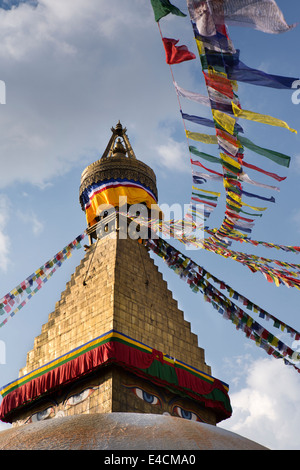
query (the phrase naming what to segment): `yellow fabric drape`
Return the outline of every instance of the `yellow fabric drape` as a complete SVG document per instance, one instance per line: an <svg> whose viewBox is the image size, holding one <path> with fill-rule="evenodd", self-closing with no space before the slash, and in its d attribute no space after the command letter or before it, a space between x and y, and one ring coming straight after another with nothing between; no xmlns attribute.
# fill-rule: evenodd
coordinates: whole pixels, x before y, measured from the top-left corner
<svg viewBox="0 0 300 470"><path fill-rule="evenodd" d="M123 186L119 186L121 187L109 188L104 190L100 192L95 194L91 199L90 204L85 210L86 214L87 223L91 224L95 223L95 219L99 214L99 209L101 205L110 205L115 207L119 207L120 202L120 198L124 197L127 198L127 203L131 205L141 203L145 203L149 209L157 210L159 208L154 198L146 191L141 188L134 188Z"/></svg>

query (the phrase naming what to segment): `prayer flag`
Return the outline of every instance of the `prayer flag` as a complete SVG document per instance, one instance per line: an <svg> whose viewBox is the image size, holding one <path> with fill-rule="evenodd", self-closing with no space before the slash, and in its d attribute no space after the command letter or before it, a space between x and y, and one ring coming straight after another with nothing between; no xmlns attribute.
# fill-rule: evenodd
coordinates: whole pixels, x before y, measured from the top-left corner
<svg viewBox="0 0 300 470"><path fill-rule="evenodd" d="M210 106L210 102L209 98L203 95L193 92L188 91L182 88L175 82L174 81L174 85L179 95L185 98L189 99L198 103L206 106Z"/></svg>
<svg viewBox="0 0 300 470"><path fill-rule="evenodd" d="M235 54L222 54L206 52L205 57L208 66L215 67L222 67L226 72L228 79L242 82L252 84L252 85L269 87L279 89L291 89L293 84L298 79L283 76L268 74L262 71L249 67L242 62L239 58L240 51L238 49Z"/></svg>
<svg viewBox="0 0 300 470"><path fill-rule="evenodd" d="M151 0L152 7L154 12L155 20L157 22L163 17L169 14L170 13L179 16L185 17L187 15L183 13L179 10L179 9L170 3L169 0Z"/></svg>
<svg viewBox="0 0 300 470"><path fill-rule="evenodd" d="M201 163L197 161L191 159L191 163L194 165L199 166L209 172L215 175L217 175L223 178L223 175L222 174L210 169L209 169L206 167Z"/></svg>
<svg viewBox="0 0 300 470"><path fill-rule="evenodd" d="M233 158L230 157L222 153L220 155L223 162L229 163L229 165L236 167L238 169L242 168L241 167L241 164Z"/></svg>
<svg viewBox="0 0 300 470"><path fill-rule="evenodd" d="M287 24L281 11L274 0L208 0L205 2L202 0L188 0L188 7L191 18L196 24L199 33L205 36L213 36L216 32L216 25L223 25L224 23L235 26L249 27L267 33L276 34L288 31L296 26Z"/></svg>
<svg viewBox="0 0 300 470"><path fill-rule="evenodd" d="M232 102L232 106L234 114L237 117L243 118L249 120L258 122L274 126L282 127L286 128L292 132L297 133L297 131L293 129L290 128L287 123L279 119L266 115L245 110L240 109L236 104ZM228 115L228 118L233 119L229 117Z"/></svg>
<svg viewBox="0 0 300 470"><path fill-rule="evenodd" d="M217 139L219 146L224 150L230 154L234 156L239 152L241 146L240 142L237 138L225 131L218 129L216 129Z"/></svg>
<svg viewBox="0 0 300 470"><path fill-rule="evenodd" d="M294 28L296 24L288 25L285 20L282 12L274 0L222 0L224 1L207 0L212 9L215 22L219 24L225 20L227 25L249 27L263 32L272 34L276 34L288 31Z"/></svg>
<svg viewBox="0 0 300 470"><path fill-rule="evenodd" d="M277 174L270 172L269 172L258 167L254 165L248 163L244 161L243 162L243 166L245 166L246 167L262 173L275 179L278 181L282 181L286 179L286 177L282 177L277 175Z"/></svg>
<svg viewBox="0 0 300 470"><path fill-rule="evenodd" d="M187 137L193 140L199 141L203 143L212 144L216 144L218 143L217 138L215 135L211 135L193 132L186 130L186 133Z"/></svg>
<svg viewBox="0 0 300 470"><path fill-rule="evenodd" d="M225 113L223 113L218 110L212 110L213 117L218 124L231 134L233 134L235 129L236 120L232 117L228 115Z"/></svg>
<svg viewBox="0 0 300 470"><path fill-rule="evenodd" d="M232 42L231 39L220 31L216 31L216 33L212 36L207 37L201 34L194 19L192 17L192 24L197 45L198 49L200 55L204 53L204 49L216 52L228 53L232 54L236 52L236 51Z"/></svg>
<svg viewBox="0 0 300 470"><path fill-rule="evenodd" d="M268 189L272 189L277 191L281 190L278 187L274 186L272 186L264 184L254 181L245 173L241 173L239 176L239 180L246 182L253 185Z"/></svg>
<svg viewBox="0 0 300 470"><path fill-rule="evenodd" d="M227 78L223 76L213 73L209 73L203 72L205 80L207 86L209 86L220 93L232 99L234 98L232 85L231 81Z"/></svg>
<svg viewBox="0 0 300 470"><path fill-rule="evenodd" d="M196 59L196 55L191 52L188 49L186 45L176 46L176 44L180 41L170 38L162 38L162 39L164 46L166 57L166 62L169 64L177 64L186 61Z"/></svg>
<svg viewBox="0 0 300 470"><path fill-rule="evenodd" d="M287 167L289 167L290 163L290 157L278 152L263 148L256 145L248 139L242 136L239 136L240 143L245 147L254 152L270 159L280 165Z"/></svg>
<svg viewBox="0 0 300 470"><path fill-rule="evenodd" d="M188 120L197 124L198 124L215 129L216 123L220 126L224 128L226 124L227 128L228 129L232 130L232 127L230 127L233 123L233 132L244 132L240 125L236 123L235 119L222 112L218 110L212 110L213 118L214 116L215 121L210 119L187 114L181 111L182 117L183 119Z"/></svg>
<svg viewBox="0 0 300 470"><path fill-rule="evenodd" d="M201 182L207 182L207 180L223 181L223 177L220 173L220 175L211 175L206 173L194 171L192 172L193 176L195 176L200 180L202 179L203 181Z"/></svg>
<svg viewBox="0 0 300 470"><path fill-rule="evenodd" d="M191 115L184 113L181 110L182 117L183 119L188 120L197 124L203 125L208 127L215 128L215 124L213 120L206 118L200 117L193 115Z"/></svg>
<svg viewBox="0 0 300 470"><path fill-rule="evenodd" d="M272 196L269 198L261 196L251 193L248 192L244 190L242 190L242 194L246 195L248 197L254 197L259 199L264 200L275 203L275 198Z"/></svg>

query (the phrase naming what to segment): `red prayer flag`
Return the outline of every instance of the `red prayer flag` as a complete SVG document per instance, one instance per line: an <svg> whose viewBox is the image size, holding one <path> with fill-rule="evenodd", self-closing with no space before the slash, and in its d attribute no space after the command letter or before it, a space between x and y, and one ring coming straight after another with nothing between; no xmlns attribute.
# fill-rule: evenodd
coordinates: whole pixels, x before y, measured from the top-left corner
<svg viewBox="0 0 300 470"><path fill-rule="evenodd" d="M190 60L196 59L196 58L195 54L194 54L188 50L187 46L184 45L180 46L176 46L176 44L180 41L175 39L167 38L162 38L166 55L166 62L169 64L175 64Z"/></svg>
<svg viewBox="0 0 300 470"><path fill-rule="evenodd" d="M233 99L234 95L231 81L225 77L222 76L215 73L209 73L203 72L203 73L205 80L207 86L209 86L220 93L228 97L229 98Z"/></svg>

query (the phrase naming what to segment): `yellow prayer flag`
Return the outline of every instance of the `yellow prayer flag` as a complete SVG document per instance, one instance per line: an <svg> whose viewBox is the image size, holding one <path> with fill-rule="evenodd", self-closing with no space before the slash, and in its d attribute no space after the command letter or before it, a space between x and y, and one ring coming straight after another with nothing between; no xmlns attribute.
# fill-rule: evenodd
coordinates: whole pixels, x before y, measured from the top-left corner
<svg viewBox="0 0 300 470"><path fill-rule="evenodd" d="M234 127L236 122L236 120L227 114L222 112L218 110L212 110L213 117L216 122L229 133L233 136L234 131Z"/></svg>
<svg viewBox="0 0 300 470"><path fill-rule="evenodd" d="M237 161L231 157L228 156L223 153L220 153L221 159L233 166L239 169L241 168L241 164Z"/></svg>
<svg viewBox="0 0 300 470"><path fill-rule="evenodd" d="M205 54L205 50L203 42L196 38L196 43L199 54L201 55Z"/></svg>
<svg viewBox="0 0 300 470"><path fill-rule="evenodd" d="M262 207L258 207L249 205L243 202L241 202L241 204L246 206L254 210L259 211L264 211L268 208L264 207L266 208Z"/></svg>
<svg viewBox="0 0 300 470"><path fill-rule="evenodd" d="M212 144L216 144L218 143L217 138L217 136L207 134L203 134L186 130L186 133L187 137L193 140L199 141L203 143Z"/></svg>
<svg viewBox="0 0 300 470"><path fill-rule="evenodd" d="M232 108L235 116L254 121L269 125L287 128L289 130L297 134L297 131L289 127L287 123L279 119L270 116L257 113L250 111L240 109L233 101L232 104Z"/></svg>
<svg viewBox="0 0 300 470"><path fill-rule="evenodd" d="M197 188L197 187L192 186L192 189L196 189L195 190L210 194L215 195L219 197L221 194L222 193L210 191Z"/></svg>
<svg viewBox="0 0 300 470"><path fill-rule="evenodd" d="M227 74L225 72L221 72L221 71L215 69L213 66L209 65L208 68L208 72L210 77L216 76L220 76L226 79L228 79Z"/></svg>
<svg viewBox="0 0 300 470"><path fill-rule="evenodd" d="M240 209L241 203L238 203L240 204L233 202L235 201L230 201L230 205L231 205L239 209Z"/></svg>
<svg viewBox="0 0 300 470"><path fill-rule="evenodd" d="M236 201L236 202L241 203L241 197L235 193L229 190L228 193L229 196Z"/></svg>
<svg viewBox="0 0 300 470"><path fill-rule="evenodd" d="M278 340L279 342L278 338L274 337L273 338L271 342L271 346L272 345L276 347L278 346Z"/></svg>

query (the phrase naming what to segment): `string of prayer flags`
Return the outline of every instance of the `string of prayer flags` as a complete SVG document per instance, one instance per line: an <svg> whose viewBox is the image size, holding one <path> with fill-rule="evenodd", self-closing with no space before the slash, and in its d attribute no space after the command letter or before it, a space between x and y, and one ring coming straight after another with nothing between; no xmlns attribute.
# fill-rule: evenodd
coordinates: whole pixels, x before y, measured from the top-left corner
<svg viewBox="0 0 300 470"><path fill-rule="evenodd" d="M26 305L33 295L37 293L63 263L63 262L71 257L74 250L81 248L81 242L87 233L84 232L80 235L60 251L28 277L3 297L0 301L0 315L9 314L9 316L0 324L0 328L7 323L9 317L12 317Z"/></svg>
<svg viewBox="0 0 300 470"><path fill-rule="evenodd" d="M187 15L182 12L175 6L170 3L169 0L151 0L151 4L154 12L155 21L157 22L162 18L167 15L171 13L172 14L183 17L187 17L185 16Z"/></svg>
<svg viewBox="0 0 300 470"><path fill-rule="evenodd" d="M254 340L257 344L262 345L265 351L276 358L280 358L285 360L285 364L291 365L300 373L300 369L291 361L299 361L300 355L295 351L276 337L240 308L235 305L232 300L224 295L207 280L212 275L192 260L184 255L164 240L160 238L138 241L148 247L157 255L162 258L169 268L179 275L181 279L186 281L194 293L202 292L205 301L212 303L215 308L221 313L224 319L230 319L237 329L241 330L245 333L247 338ZM255 312L262 318L268 315L266 311L253 304L244 297L242 297L243 303L247 302L247 308L251 308ZM282 329L287 328L292 337L300 338L300 333L292 329L273 316L269 316L276 322L275 327L281 326ZM241 297L233 289L228 286L230 290L231 297L236 296L241 301ZM225 289L225 284L219 280L221 289ZM219 282L213 275L213 280Z"/></svg>
<svg viewBox="0 0 300 470"><path fill-rule="evenodd" d="M300 253L300 246L284 245L268 242L256 240L251 239L246 237L240 240L239 241L243 243L248 243L253 245L254 246L258 246L260 245L266 248L272 248L277 250L281 250L285 252L291 252L295 254L296 254ZM217 230L218 229L209 229L207 226L204 230L209 234L213 236L214 236ZM253 217L257 214L252 214ZM230 238L230 235L227 236Z"/></svg>
<svg viewBox="0 0 300 470"><path fill-rule="evenodd" d="M234 171L232 167L241 168L241 165L237 161L225 154L221 153L222 160L218 158L200 151L194 146L189 146L190 152L197 156L213 163L223 164L231 165L227 167ZM280 182L285 180L287 178L278 175L274 173L266 171L261 168L254 165L248 163L243 160L243 166L261 173L274 179ZM247 178L246 173L240 173L239 176L240 179ZM192 164L202 166L199 162L192 160ZM270 189L280 190L276 187L270 186ZM224 176L219 173L213 172L219 175ZM249 177L247 181L249 181Z"/></svg>
<svg viewBox="0 0 300 470"><path fill-rule="evenodd" d="M185 129L187 138L208 144L217 144L220 150L220 158L198 151L194 146L189 146L190 152L200 158L213 163L222 164L223 174L208 168L198 161L191 159L191 164L202 168L206 173L192 171L193 183L199 185L212 181L223 181L226 192L226 208L224 220L220 228L213 230L213 239L226 246L233 240L243 241L249 239L248 235L251 231L255 217L261 217L262 214L250 213L242 209L246 206L256 212L263 212L267 208L248 205L242 200L242 196L275 202L274 196L266 197L243 190L240 182L267 189L279 191L279 187L264 184L254 180L243 170L243 166L282 182L286 178L244 161L243 150L246 148L285 167L289 167L291 157L259 146L242 136L243 128L236 122L236 118L245 118L272 125L284 127L294 132L285 122L266 115L242 110L236 94L238 81L280 89L290 89L295 78L272 75L249 67L240 61L240 51L235 49L227 33L225 23L233 12L233 21L237 22L237 10L232 10L232 5L235 4L243 18L253 14L252 7L258 8L261 16L257 18L254 14L256 29L264 28L273 33L290 29L274 1L260 1L248 0L247 9L244 2L236 0L220 0L212 2L208 0L188 0L187 5L202 66L208 97L183 89L176 83L172 74L173 81L178 97L184 97L200 104L211 107L213 120L185 113L180 109L182 119L211 128L215 127L216 135L211 135L190 131ZM193 191L191 199L190 214L195 213L195 202L206 202L204 211L209 215L215 203L207 200L210 196ZM240 214L250 215L253 219L245 220ZM267 20L262 21L264 11L268 11ZM216 12L219 19L216 24ZM260 10L266 6L267 10ZM158 3L166 3L161 0Z"/></svg>
<svg viewBox="0 0 300 470"><path fill-rule="evenodd" d="M213 236L209 240L205 240L202 245L207 250L213 252L226 258L232 259L248 267L252 272L256 272L260 271L264 276L268 282L274 282L278 286L282 284L288 287L295 287L300 290L300 281L296 277L300 275L299 266L281 262L278 260L271 260L253 255L230 250L221 243ZM275 268L271 266L272 262L284 268L284 269Z"/></svg>
<svg viewBox="0 0 300 470"><path fill-rule="evenodd" d="M172 64L178 64L182 62L191 60L196 59L196 58L195 54L189 51L187 47L187 46L184 45L178 46L177 45L179 41L171 38L162 38L166 56L166 60L167 64L171 65Z"/></svg>
<svg viewBox="0 0 300 470"><path fill-rule="evenodd" d="M228 75L227 66L235 66L239 64L239 51L232 51L228 54L220 53L214 50L214 46L206 48L210 41L210 36L220 33L229 40L224 23L224 19L216 26L211 15L209 3L189 1L188 8L192 23L196 22L198 26L193 25L194 33L196 42L202 65L204 77L211 102L212 113L215 124L217 139L198 133L186 133L191 139L210 144L217 143L221 151L221 159L209 160L215 163L222 163L225 181L243 181L239 176L244 173L242 168L243 158L243 146L237 134L243 133L243 128L237 126L232 104L240 108L236 94L237 86L232 77ZM229 233L234 232L235 235L240 232L250 233L252 229L244 224L233 224L226 218L226 214L220 230L224 229ZM232 202L227 192L226 199L226 206L239 213L242 207L241 200ZM261 197L241 190L240 194L250 197ZM251 184L250 178L245 176L245 180ZM200 32L202 38L197 31L200 21ZM272 196L268 201L273 202L276 201ZM232 96L231 111L229 102ZM221 61L214 63L215 58ZM229 188L224 184L226 192ZM225 62L229 56L229 63ZM199 166L203 164L197 162ZM203 179L197 180L203 182Z"/></svg>
<svg viewBox="0 0 300 470"><path fill-rule="evenodd" d="M289 287L295 287L300 290L300 279L296 278L300 276L300 265L284 262L277 260L260 257L250 254L229 250L224 243L224 237L218 235L222 234L221 230L209 232L206 226L203 230L212 235L209 239L204 239L202 231L203 227L199 220L203 220L203 210L199 210L196 205L191 204L188 213L188 217L197 216L197 223L192 219L192 229L201 229L201 236L199 237L199 231L196 235L191 231L187 233L181 229L177 234L181 243L199 248L203 248L214 253L236 261L247 267L253 272L261 272L268 282L274 282L276 286L283 285ZM248 232L252 227L253 219L249 219L242 217L237 217L232 213L227 210L226 213L227 217L224 222L224 227L229 224L231 236L235 233L240 239L239 229ZM154 239L158 238L158 232L163 232L167 236L176 237L175 233L170 232L170 224L165 221L162 223L158 220L152 220L150 225L148 221L139 217L134 219L136 223L146 226L152 230L155 234ZM218 196L219 193L204 190L194 187L196 197L192 200L205 204L204 216L207 217L206 212L210 212L216 204L210 201L208 203L205 198L212 199L214 195ZM180 222L183 227L186 223L186 219ZM270 266L276 263L276 267ZM175 221L171 221L174 226Z"/></svg>
<svg viewBox="0 0 300 470"><path fill-rule="evenodd" d="M278 164L282 166L289 167L291 158L285 154L261 147L255 144L249 139L243 136L239 136L239 141L243 146L256 153L266 157ZM212 135L193 132L186 130L186 134L188 138L208 144L217 144L218 140L217 136ZM225 134L219 132L219 136L224 147L228 147L224 142L228 137L224 138ZM234 145L235 149L237 149L237 144ZM236 156L237 151L235 151Z"/></svg>

